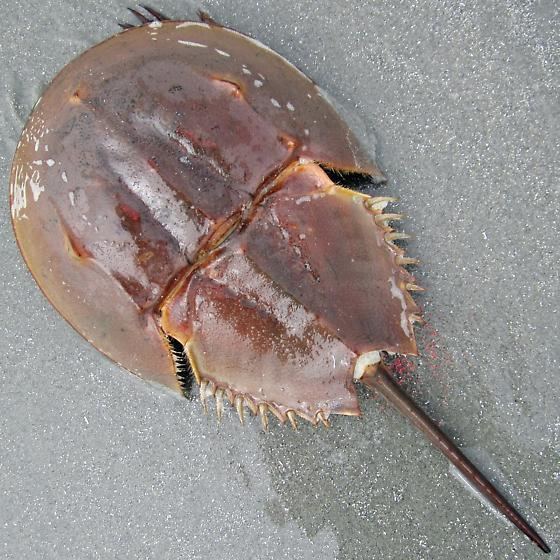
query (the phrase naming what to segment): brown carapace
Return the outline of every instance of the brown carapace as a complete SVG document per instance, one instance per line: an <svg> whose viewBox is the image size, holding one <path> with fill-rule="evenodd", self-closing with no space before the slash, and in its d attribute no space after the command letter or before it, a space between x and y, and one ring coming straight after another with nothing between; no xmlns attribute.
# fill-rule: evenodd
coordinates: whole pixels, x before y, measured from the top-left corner
<svg viewBox="0 0 560 560"><path fill-rule="evenodd" d="M296 427L298 418L327 425L332 414L360 415L354 382L360 382L383 395L417 426L492 503L546 552L550 548L444 434L399 390L382 363L387 354L417 354L412 323L421 320L410 292L420 289L404 266L414 263L394 241L406 237L389 226L401 216L383 212L391 197L372 198L343 186L350 176L376 183L385 180L376 165L316 85L278 54L249 37L218 25L205 14L200 21L170 21L148 8L138 27L124 25L125 31L88 50L60 72L35 107L24 130L14 158L11 177L11 208L15 233L26 262L45 295L74 328L102 352L136 374L188 394L191 375L197 381L204 408L212 395L220 417L225 398L235 406L242 422L247 409L268 425L268 412Z"/></svg>

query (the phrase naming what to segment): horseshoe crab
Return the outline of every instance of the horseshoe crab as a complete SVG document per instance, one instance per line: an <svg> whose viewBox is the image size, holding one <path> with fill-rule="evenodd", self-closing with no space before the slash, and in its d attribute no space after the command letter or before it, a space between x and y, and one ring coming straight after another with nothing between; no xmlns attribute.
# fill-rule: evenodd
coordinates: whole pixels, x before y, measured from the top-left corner
<svg viewBox="0 0 560 560"><path fill-rule="evenodd" d="M348 188L353 179L382 183L383 174L315 84L279 55L253 39L221 26L203 14L200 21L170 21L149 7L144 13L132 9L142 25L122 25L126 30L83 53L60 72L35 107L25 127L14 158L10 182L10 201L15 234L24 258L44 294L75 329L102 352L132 372L187 394L194 377L205 409L209 398L214 396L218 418L227 398L244 421L246 409L260 417L266 430L269 412L295 428L299 418L327 426L333 414L360 415L354 382L377 392L407 417L489 501L546 553L551 550L536 532L446 436L399 388L384 365L388 354L418 354L412 324L422 320L410 292L421 290L405 267L416 264L395 241L407 237L390 225L402 216L384 211L393 198L368 196Z"/></svg>

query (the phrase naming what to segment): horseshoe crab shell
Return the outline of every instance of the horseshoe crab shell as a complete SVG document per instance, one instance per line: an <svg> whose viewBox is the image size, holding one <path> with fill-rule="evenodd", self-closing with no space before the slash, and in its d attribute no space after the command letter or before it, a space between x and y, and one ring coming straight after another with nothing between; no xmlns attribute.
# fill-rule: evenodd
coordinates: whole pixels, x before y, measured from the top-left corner
<svg viewBox="0 0 560 560"><path fill-rule="evenodd" d="M371 198L332 182L336 174L344 182L351 174L381 182L382 174L333 107L312 82L279 55L250 38L203 18L203 22L167 21L149 8L155 22L136 12L145 25L130 29L92 48L62 69L35 107L24 129L13 161L10 189L13 225L22 254L42 291L73 327L102 352L136 374L188 393L189 363L204 405L212 394L220 417L225 397L235 406L243 422L245 407L259 415L266 429L269 411L296 427L296 417L328 425L330 414L360 414L353 381L358 380L383 395L418 427L489 500L547 553L550 548L444 434L394 385L382 362L383 353L417 354L412 324L421 319L410 292L420 289L404 266L417 263L393 242L406 236L388 225L401 215L383 213L391 197Z"/></svg>
<svg viewBox="0 0 560 560"><path fill-rule="evenodd" d="M417 311L404 286L413 280L396 263L400 251L383 241L387 229L375 222L375 208L368 197L335 186L318 164L325 167L382 178L379 170L317 87L283 58L253 40L234 31L205 23L167 21L130 29L85 52L61 71L32 112L14 159L11 184L13 224L22 253L43 291L65 318L91 343L130 371L180 389L167 335L187 345L198 378L278 409L292 409L310 419L333 412L359 413L352 382L355 361L360 353L383 350L416 352L409 318ZM277 350L256 362L255 341L240 341L238 332L227 339L206 323L198 306L178 320L177 309L186 306L176 286L182 285L195 300L209 298L209 274L215 287L239 302L241 319L215 319L237 325L277 340ZM301 398L307 374L312 381L328 370L328 390L312 398L313 382ZM292 396L284 402L271 387L281 385L276 369L281 363L285 378L282 391ZM246 357L240 374L254 378L243 382L235 372L240 355ZM257 388L256 371L269 371L266 384ZM210 335L221 338L220 350L203 360L216 341ZM252 292L244 294L237 281L248 287L248 277L254 278ZM248 308L257 309L253 325L248 326ZM259 290L271 293L266 302L259 295Z"/></svg>

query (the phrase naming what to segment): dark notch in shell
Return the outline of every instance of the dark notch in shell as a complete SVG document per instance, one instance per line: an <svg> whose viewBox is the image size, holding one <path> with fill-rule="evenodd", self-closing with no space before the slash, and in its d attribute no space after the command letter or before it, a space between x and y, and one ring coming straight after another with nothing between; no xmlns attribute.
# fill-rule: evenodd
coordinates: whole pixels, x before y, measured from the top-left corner
<svg viewBox="0 0 560 560"><path fill-rule="evenodd" d="M364 173L342 170L330 167L319 162L320 166L334 184L339 184L346 188L362 192L369 189L378 184L385 181L374 181L370 175Z"/></svg>
<svg viewBox="0 0 560 560"><path fill-rule="evenodd" d="M165 339L168 343L170 352L172 357L176 376L183 395L189 399L192 395L192 386L195 378L191 364L185 351L183 344L172 336L164 334Z"/></svg>

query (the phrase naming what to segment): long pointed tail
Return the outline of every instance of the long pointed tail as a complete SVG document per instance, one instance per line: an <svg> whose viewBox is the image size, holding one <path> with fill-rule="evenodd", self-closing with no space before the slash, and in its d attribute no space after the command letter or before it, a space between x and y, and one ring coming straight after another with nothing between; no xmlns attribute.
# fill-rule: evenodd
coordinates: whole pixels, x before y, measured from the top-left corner
<svg viewBox="0 0 560 560"><path fill-rule="evenodd" d="M400 388L393 380L383 365L381 363L369 368L360 380L369 388L380 393L395 408L402 414L429 440L442 452L445 456L467 479L486 498L517 527L546 553L550 553L550 548L538 534L508 502L477 468L466 458L458 448L437 426Z"/></svg>

